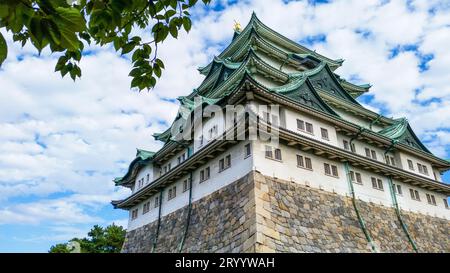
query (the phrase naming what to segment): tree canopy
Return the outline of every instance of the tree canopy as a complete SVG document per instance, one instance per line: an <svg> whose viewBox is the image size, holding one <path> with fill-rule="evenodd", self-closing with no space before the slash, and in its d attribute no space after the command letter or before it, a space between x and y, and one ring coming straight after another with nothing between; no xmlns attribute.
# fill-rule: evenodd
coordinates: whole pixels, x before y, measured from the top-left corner
<svg viewBox="0 0 450 273"><path fill-rule="evenodd" d="M69 246L71 242L75 242L79 244L81 253L119 253L122 247L125 237L126 231L120 226L113 224L105 228L95 225L88 233L88 237L84 238L75 238L69 241L68 243L58 244L55 245L50 248L49 253L70 253L71 251Z"/></svg>
<svg viewBox="0 0 450 273"><path fill-rule="evenodd" d="M4 28L12 33L14 42L19 43L23 46L29 42L40 52L48 46L53 53L57 52L61 54L55 66L55 71L59 71L63 77L68 74L73 80L80 77L82 72L79 66L85 44L94 43L103 46L111 44L118 53L125 54L134 51L132 55L133 68L128 75L132 77L131 86L140 90L153 88L160 77L164 68L164 62L158 58L158 47L169 35L177 39L180 29L189 32L192 23L190 17L189 9L195 5L199 0L0 0L0 29ZM0 67L7 57L8 50L6 40L0 32ZM132 35L140 30L143 35ZM202 0L207 5L211 0Z"/></svg>

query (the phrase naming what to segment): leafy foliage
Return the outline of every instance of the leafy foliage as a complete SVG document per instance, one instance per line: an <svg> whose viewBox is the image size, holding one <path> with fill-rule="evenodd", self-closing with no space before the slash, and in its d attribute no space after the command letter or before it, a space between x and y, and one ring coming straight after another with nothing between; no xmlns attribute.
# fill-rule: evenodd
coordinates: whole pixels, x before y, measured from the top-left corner
<svg viewBox="0 0 450 273"><path fill-rule="evenodd" d="M40 52L48 46L52 52L61 52L62 54L55 67L55 71L59 71L63 77L68 74L74 80L81 77L82 72L78 65L82 57L84 45L93 43L102 46L111 44L118 53L125 54L134 51L132 58L133 68L129 75L132 79L131 86L140 90L153 88L160 77L164 68L164 62L158 58L158 47L169 35L177 39L180 30L184 29L187 33L191 28L190 10L199 0L80 0L76 1L64 0L0 0L0 28L5 28L13 33L13 40L24 45L29 42ZM0 67L7 56L7 46L4 38L0 32ZM137 30L142 30L150 36L148 41L143 41L143 37L133 35ZM202 0L207 5L211 0Z"/></svg>
<svg viewBox="0 0 450 273"><path fill-rule="evenodd" d="M126 231L120 226L112 224L105 228L95 225L89 232L87 238L75 238L69 241L78 242L81 248L81 253L119 253L122 247L125 237ZM49 253L69 253L68 246L67 242L64 244L56 244L50 248Z"/></svg>

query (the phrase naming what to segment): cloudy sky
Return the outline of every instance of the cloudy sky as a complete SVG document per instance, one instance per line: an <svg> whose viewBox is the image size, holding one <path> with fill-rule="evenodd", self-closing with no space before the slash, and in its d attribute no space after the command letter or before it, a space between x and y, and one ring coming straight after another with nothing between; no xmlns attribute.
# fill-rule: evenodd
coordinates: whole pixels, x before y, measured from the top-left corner
<svg viewBox="0 0 450 273"><path fill-rule="evenodd" d="M343 67L336 70L340 75L356 83L370 83L374 88L359 100L372 109L393 117L408 117L413 127L425 144L439 157L450 158L450 24L450 2L430 0L373 0L301 1L256 0L252 1L214 1L207 9L200 4L193 12L194 22L192 32L177 39L168 39L159 53L166 63L166 70L156 89L150 92L137 93L129 89L130 79L127 75L131 67L127 56L122 57L109 48L91 47L81 62L83 73L82 79L74 82L53 72L58 55L43 54L37 57L36 51L28 47L22 48L9 42L10 51L8 59L0 69L0 252L11 251L45 252L53 244L86 234L93 224L106 225L113 222L126 225L127 213L111 208L110 200L124 198L129 192L115 187L111 181L114 177L123 175L137 148L156 150L162 145L154 141L151 134L165 130L175 116L178 107L173 98L190 93L203 79L195 68L205 65L229 43L233 34L233 20L238 20L245 27L253 10L263 22L282 34L331 58L342 58L346 60ZM444 180L450 181L448 172Z"/></svg>

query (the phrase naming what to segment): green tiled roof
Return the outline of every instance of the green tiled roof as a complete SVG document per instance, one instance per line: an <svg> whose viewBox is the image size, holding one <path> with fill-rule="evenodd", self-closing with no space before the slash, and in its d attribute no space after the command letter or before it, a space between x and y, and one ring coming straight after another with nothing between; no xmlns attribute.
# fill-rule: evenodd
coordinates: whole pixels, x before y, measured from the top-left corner
<svg viewBox="0 0 450 273"><path fill-rule="evenodd" d="M408 126L408 122L406 118L402 118L395 120L395 122L393 125L389 126L378 132L379 133L389 138L393 139L397 139L401 137L405 132L406 131Z"/></svg>
<svg viewBox="0 0 450 273"><path fill-rule="evenodd" d="M421 150L427 153L431 154L431 153L415 134L406 118L395 119L395 123L388 127L387 127L380 131L378 133L398 142L405 144L413 148Z"/></svg>
<svg viewBox="0 0 450 273"><path fill-rule="evenodd" d="M131 163L129 166L127 173L122 177L118 177L113 180L116 185L121 185L127 182L132 175L135 168L148 164L151 160L155 153L155 152L143 150L141 149L137 149L136 156L136 157Z"/></svg>

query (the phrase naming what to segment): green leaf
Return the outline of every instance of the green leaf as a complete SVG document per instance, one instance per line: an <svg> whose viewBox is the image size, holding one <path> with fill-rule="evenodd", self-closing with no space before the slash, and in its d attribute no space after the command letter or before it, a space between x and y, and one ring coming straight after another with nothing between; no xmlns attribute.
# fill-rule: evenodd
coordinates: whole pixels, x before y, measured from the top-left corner
<svg viewBox="0 0 450 273"><path fill-rule="evenodd" d="M67 8L59 7L55 9L57 13L54 17L55 22L59 25L64 27L73 32L80 32L84 31L86 27L86 23L80 11L75 8Z"/></svg>
<svg viewBox="0 0 450 273"><path fill-rule="evenodd" d="M187 33L188 32L189 32L191 28L192 24L191 20L187 17L183 17L183 26Z"/></svg>
<svg viewBox="0 0 450 273"><path fill-rule="evenodd" d="M61 38L61 45L66 48L72 51L76 51L79 47L79 40L76 34L68 29L63 27L64 28L60 28Z"/></svg>
<svg viewBox="0 0 450 273"><path fill-rule="evenodd" d="M80 42L76 34L85 30L86 26L85 20L80 11L75 8L67 8L59 7L54 10L56 10L56 14L52 17L58 28L61 34L61 46L70 50L75 51L79 48L79 44Z"/></svg>
<svg viewBox="0 0 450 273"><path fill-rule="evenodd" d="M172 35L173 38L177 38L178 36L178 30L176 26L175 25L171 25L169 30L171 35Z"/></svg>
<svg viewBox="0 0 450 273"><path fill-rule="evenodd" d="M142 80L142 78L140 77L137 77L133 78L133 79L131 83L131 88L136 87L137 87L141 84Z"/></svg>
<svg viewBox="0 0 450 273"><path fill-rule="evenodd" d="M176 13L176 11L174 10L168 10L165 14L165 16L167 19L175 15Z"/></svg>
<svg viewBox="0 0 450 273"><path fill-rule="evenodd" d="M153 66L153 71L155 75L159 78L160 78L162 73L161 69L158 64L155 63Z"/></svg>
<svg viewBox="0 0 450 273"><path fill-rule="evenodd" d="M165 66L162 60L158 59L156 59L155 62L160 68L164 69L165 67Z"/></svg>
<svg viewBox="0 0 450 273"><path fill-rule="evenodd" d="M0 34L0 67L4 61L7 57L7 46L6 41L1 33Z"/></svg>
<svg viewBox="0 0 450 273"><path fill-rule="evenodd" d="M122 53L121 53L122 55L126 54L130 52L135 48L135 43L133 42L132 42L125 44L122 48Z"/></svg>

